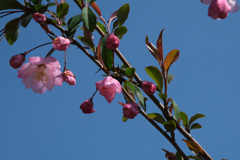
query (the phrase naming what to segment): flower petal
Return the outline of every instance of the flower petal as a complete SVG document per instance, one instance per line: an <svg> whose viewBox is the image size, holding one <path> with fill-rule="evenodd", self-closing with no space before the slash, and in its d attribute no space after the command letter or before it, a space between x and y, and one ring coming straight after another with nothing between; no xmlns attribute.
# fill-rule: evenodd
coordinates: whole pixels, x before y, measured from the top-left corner
<svg viewBox="0 0 240 160"><path fill-rule="evenodd" d="M23 65L22 65L20 69L19 68L17 77L21 79L23 79L25 75L25 70L30 64L31 63L27 63Z"/></svg>
<svg viewBox="0 0 240 160"><path fill-rule="evenodd" d="M29 61L32 65L32 63L36 64L40 64L46 62L45 58L41 57L31 57L30 56Z"/></svg>
<svg viewBox="0 0 240 160"><path fill-rule="evenodd" d="M239 6L236 1L237 0L229 0L227 1L229 5L230 5L232 9L228 12L233 13L234 13L238 11L239 10Z"/></svg>
<svg viewBox="0 0 240 160"><path fill-rule="evenodd" d="M60 62L53 57L49 56L47 58L46 56L46 61L52 66L58 69L62 68L60 67L62 66L58 63Z"/></svg>

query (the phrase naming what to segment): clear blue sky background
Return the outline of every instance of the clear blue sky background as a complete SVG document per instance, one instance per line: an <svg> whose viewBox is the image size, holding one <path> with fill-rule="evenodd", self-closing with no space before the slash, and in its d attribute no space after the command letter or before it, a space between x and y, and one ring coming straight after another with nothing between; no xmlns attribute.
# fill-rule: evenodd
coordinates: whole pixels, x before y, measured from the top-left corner
<svg viewBox="0 0 240 160"><path fill-rule="evenodd" d="M94 105L95 113L87 115L82 113L79 107L82 102L91 97L95 90L95 82L101 80L103 72L95 73L99 68L89 60L87 56L73 45L68 50L68 60L67 67L76 75L77 83L74 87L65 83L60 87L56 86L53 90L42 95L35 93L30 89L26 89L21 79L17 78L17 71L9 66L9 60L13 55L21 53L43 43L50 42L49 38L37 23L32 20L27 28L21 28L18 41L12 46L8 45L5 39L0 43L1 51L1 69L0 118L0 160L95 160L99 159L114 160L128 160L165 159L163 149L175 152L175 150L163 136L140 115L126 123L122 122L122 106L116 102L124 102L122 95L118 93L110 105L98 92L94 98ZM98 0L97 3L107 21L111 14L126 3L130 3L130 13L125 25L128 29L128 33L121 40L119 49L135 68L142 80L151 80L144 68L150 65L159 66L145 46L145 35L149 36L150 41L155 44L161 29L165 29L163 35L163 47L165 56L172 49L180 49L180 59L171 67L170 72L176 76L169 86L169 97L173 98L180 108L190 117L197 113L204 113L206 117L197 121L204 128L190 132L193 136L215 160L225 158L231 160L239 159L240 138L239 119L240 106L239 102L240 58L240 52L239 37L240 33L239 12L230 15L225 20L214 20L207 16L208 6L203 4L198 0L194 1L164 0L140 0L136 1ZM26 57L35 56L45 56L52 46L48 45L33 51ZM67 0L70 5L70 9L67 19L81 13L73 1ZM176 140L188 156L192 154L181 139L185 139L176 131ZM53 56L58 59L63 67L64 51L54 51ZM0 19L0 29L10 20L20 15L14 15ZM160 111L148 100L147 105L147 113ZM95 30L94 35L96 44L99 39L98 34ZM55 34L60 36L60 32L56 31L51 27ZM78 30L77 35L82 35L82 31Z"/></svg>

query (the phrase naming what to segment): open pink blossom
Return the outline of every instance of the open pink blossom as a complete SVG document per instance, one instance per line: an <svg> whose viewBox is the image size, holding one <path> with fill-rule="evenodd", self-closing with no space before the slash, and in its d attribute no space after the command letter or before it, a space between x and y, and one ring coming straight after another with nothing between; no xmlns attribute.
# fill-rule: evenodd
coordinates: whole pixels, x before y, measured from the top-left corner
<svg viewBox="0 0 240 160"><path fill-rule="evenodd" d="M70 40L66 38L58 36L58 37L53 40L52 44L55 50L56 49L62 51L66 50L68 47L70 43Z"/></svg>
<svg viewBox="0 0 240 160"><path fill-rule="evenodd" d="M63 78L65 82L66 82L70 85L75 85L76 83L76 78L72 72L70 70L66 69L67 70L64 70L63 74Z"/></svg>
<svg viewBox="0 0 240 160"><path fill-rule="evenodd" d="M152 82L144 81L142 84L142 88L145 93L151 95L155 93L156 89L156 87Z"/></svg>
<svg viewBox="0 0 240 160"><path fill-rule="evenodd" d="M18 77L24 81L22 81L27 89L32 88L33 92L42 94L46 92L47 88L50 92L51 91L55 85L60 86L62 85L63 79L62 72L59 70L61 67L59 63L55 58L49 56L45 58L39 57L30 57L29 59L30 63L27 63L23 65L22 66L18 71Z"/></svg>
<svg viewBox="0 0 240 160"><path fill-rule="evenodd" d="M239 9L239 7L236 1L237 0L201 0L202 2L202 3L206 4L210 4L208 11L208 16L212 17L214 19L223 19L227 17L228 16L228 12L233 13L238 11Z"/></svg>
<svg viewBox="0 0 240 160"><path fill-rule="evenodd" d="M115 50L119 45L119 41L120 42L118 38L119 37L117 37L113 34L112 34L107 37L105 46L109 49L111 50Z"/></svg>
<svg viewBox="0 0 240 160"><path fill-rule="evenodd" d="M44 23L46 20L46 16L44 14L38 13L37 12L32 15L32 16L35 21L39 23Z"/></svg>
<svg viewBox="0 0 240 160"><path fill-rule="evenodd" d="M9 60L10 66L11 66L15 69L20 68L18 67L22 67L21 66L25 61L25 54L17 54L19 55L15 55L11 57L10 62Z"/></svg>
<svg viewBox="0 0 240 160"><path fill-rule="evenodd" d="M81 109L83 113L88 114L95 112L95 110L93 108L93 104L91 99L85 101L80 105L80 109Z"/></svg>
<svg viewBox="0 0 240 160"><path fill-rule="evenodd" d="M135 103L131 102L129 103L128 103L124 105L123 106L123 111L124 117L131 119L133 119L136 115L137 117L138 111L138 105Z"/></svg>
<svg viewBox="0 0 240 160"><path fill-rule="evenodd" d="M113 100L116 94L117 93L115 92L120 93L122 92L122 88L119 82L115 79L110 76L107 77L103 79L104 80L98 82L95 84L97 89L100 93L101 95L105 97L105 99L109 102L107 103L111 103Z"/></svg>

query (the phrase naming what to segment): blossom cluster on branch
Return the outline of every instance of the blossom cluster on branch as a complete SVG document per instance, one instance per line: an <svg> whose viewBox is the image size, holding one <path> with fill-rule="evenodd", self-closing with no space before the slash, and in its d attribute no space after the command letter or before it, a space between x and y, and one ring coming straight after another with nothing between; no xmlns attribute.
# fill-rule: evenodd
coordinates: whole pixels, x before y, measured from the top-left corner
<svg viewBox="0 0 240 160"><path fill-rule="evenodd" d="M131 66L118 49L120 41L127 32L127 27L123 26L124 22L127 20L130 9L129 4L125 4L117 10L113 12L108 21L103 18L100 9L94 0L73 0L81 11L81 14L75 15L65 22L69 9L69 5L65 0L51 2L43 4L41 0L27 1L23 5L16 0L0 0L0 10L12 10L1 13L11 14L19 12L14 10L20 10L23 15L8 22L0 35L5 37L10 46L17 40L21 24L22 27L27 27L31 19L35 20L52 41L38 46L23 53L14 56L9 60L10 65L15 69L19 68L17 77L21 79L27 89L32 88L33 92L43 94L48 90L50 91L56 86L61 86L64 81L71 85L76 85L76 77L67 67L67 50L70 45L75 45L93 61L105 74L105 78L95 83L96 90L91 97L83 102L80 106L80 108L84 114L91 114L97 111L93 109L93 98L98 91L110 104L115 97L116 93L122 93L126 102L117 102L124 107L122 108L123 115L122 119L125 123L128 119L132 119L140 114L156 128L175 148L177 152L170 152L164 149L167 159L171 160L182 159L204 159L211 160L211 157L198 142L194 139L190 133L191 129L200 129L202 126L194 121L205 116L199 113L190 118L180 109L174 100L168 96L168 87L175 76L169 73L170 66L177 61L180 55L180 51L176 49L171 50L164 58L162 40L163 29L160 33L155 47L149 40L147 35L145 39L145 43L149 51L159 64L159 66L148 66L144 69L153 81L142 81L136 72L135 68ZM200 0L205 4L210 4L208 11L208 15L214 19L223 19L227 17L229 12L232 13L239 11L239 7L235 0ZM33 50L51 43L51 50L47 53L45 58L41 57L29 57L29 63L24 64L26 56ZM175 132L178 130L186 139L183 140L194 155L186 156L184 152L175 141ZM148 98L144 97L144 93L150 98L159 109L159 113L146 113L147 107L146 103ZM55 50L63 51L65 52L63 72L61 69L61 64L52 55ZM95 47L94 37L91 33L96 30L101 36ZM120 67L115 65L115 54L124 64ZM83 35L77 36L79 41L74 38L78 33L81 22L82 24ZM57 36L51 29L53 27L57 29L62 33ZM56 5L56 12L50 11L49 8ZM49 18L44 14L50 13ZM112 32L110 28L112 22ZM91 54L87 51L94 52ZM157 98L155 96L157 91Z"/></svg>

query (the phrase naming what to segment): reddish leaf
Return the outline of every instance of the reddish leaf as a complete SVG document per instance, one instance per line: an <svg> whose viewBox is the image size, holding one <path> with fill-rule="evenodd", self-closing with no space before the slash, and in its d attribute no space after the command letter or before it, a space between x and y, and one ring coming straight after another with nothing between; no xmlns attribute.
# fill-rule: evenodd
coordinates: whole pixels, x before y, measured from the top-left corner
<svg viewBox="0 0 240 160"><path fill-rule="evenodd" d="M93 2L92 1L91 6L96 12L99 16L102 16L101 12L99 8L95 2Z"/></svg>
<svg viewBox="0 0 240 160"><path fill-rule="evenodd" d="M202 149L197 143L193 141L189 141L184 139L182 139L187 145L189 148L199 154L199 153L203 155L203 153Z"/></svg>
<svg viewBox="0 0 240 160"><path fill-rule="evenodd" d="M176 154L168 151L164 149L161 149L166 152L166 155L165 155L168 160L177 160L175 156L176 156Z"/></svg>
<svg viewBox="0 0 240 160"><path fill-rule="evenodd" d="M117 102L121 105L124 106L125 104L121 102Z"/></svg>
<svg viewBox="0 0 240 160"><path fill-rule="evenodd" d="M145 41L147 47L152 55L158 60L158 51L155 46L151 43L149 41L148 36L146 36Z"/></svg>
<svg viewBox="0 0 240 160"><path fill-rule="evenodd" d="M103 64L103 62L101 54L101 43L102 37L99 41L99 43L97 49L97 57L99 61Z"/></svg>
<svg viewBox="0 0 240 160"><path fill-rule="evenodd" d="M93 41L92 36L92 32L91 32L84 26L83 25L84 33L84 37L85 37L91 40L92 41Z"/></svg>
<svg viewBox="0 0 240 160"><path fill-rule="evenodd" d="M162 34L164 29L162 29L162 30L157 41L157 46L159 53L159 61L163 61L163 53L162 40Z"/></svg>
<svg viewBox="0 0 240 160"><path fill-rule="evenodd" d="M172 64L173 63L179 58L180 54L179 50L175 49L173 49L173 50L169 52L167 56L165 57L164 64L163 64L166 71L168 72L169 69Z"/></svg>
<svg viewBox="0 0 240 160"><path fill-rule="evenodd" d="M110 24L113 20L117 18L117 11L116 11L113 13L112 14L109 19L109 27L110 25Z"/></svg>

